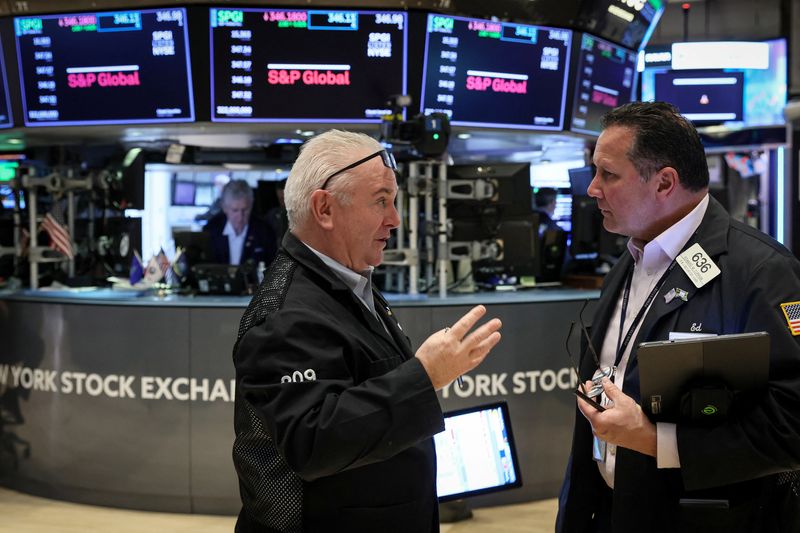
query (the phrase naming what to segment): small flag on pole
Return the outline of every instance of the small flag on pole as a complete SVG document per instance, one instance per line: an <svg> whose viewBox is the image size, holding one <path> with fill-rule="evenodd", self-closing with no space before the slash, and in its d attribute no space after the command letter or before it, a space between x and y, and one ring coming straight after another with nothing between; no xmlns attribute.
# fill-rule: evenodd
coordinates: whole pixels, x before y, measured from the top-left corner
<svg viewBox="0 0 800 533"><path fill-rule="evenodd" d="M156 257L156 259L159 267L161 271L161 275L167 285L175 285L175 278L171 268L171 264L166 254L162 247Z"/></svg>
<svg viewBox="0 0 800 533"><path fill-rule="evenodd" d="M68 230L62 223L61 216L63 209L56 204L52 212L46 214L41 225L41 229L49 235L50 239L50 247L55 250L59 251L70 259L74 259L74 252L70 236Z"/></svg>
<svg viewBox="0 0 800 533"><path fill-rule="evenodd" d="M158 262L155 255L149 260L145 270L144 278L148 283L153 284L159 282L163 277L163 273L159 266Z"/></svg>
<svg viewBox="0 0 800 533"><path fill-rule="evenodd" d="M140 281L144 278L144 267L140 256L138 252L134 250L134 252L131 262L129 278L130 285L134 285Z"/></svg>
<svg viewBox="0 0 800 533"><path fill-rule="evenodd" d="M172 263L172 269L176 276L179 281L183 280L187 276L189 268L188 263L185 252L182 248L178 248L174 259Z"/></svg>

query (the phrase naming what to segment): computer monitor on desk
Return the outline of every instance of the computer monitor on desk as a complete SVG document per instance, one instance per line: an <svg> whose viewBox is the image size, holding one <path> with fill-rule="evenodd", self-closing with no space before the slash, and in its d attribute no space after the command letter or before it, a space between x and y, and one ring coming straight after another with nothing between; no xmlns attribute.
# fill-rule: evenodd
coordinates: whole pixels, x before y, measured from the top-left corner
<svg viewBox="0 0 800 533"><path fill-rule="evenodd" d="M499 402L445 413L445 430L434 437L438 465L437 478L437 494L441 502L523 486L511 426L507 403Z"/></svg>
<svg viewBox="0 0 800 533"><path fill-rule="evenodd" d="M588 196L580 195L574 195L572 205L572 225L570 251L574 260L590 262L596 264L603 262L609 262L613 264L625 250L627 237L609 232L603 226L603 217L597 205L596 199Z"/></svg>
<svg viewBox="0 0 800 533"><path fill-rule="evenodd" d="M176 249L181 248L186 255L186 260L190 266L202 263L209 263L213 261L213 255L210 240L210 235L206 232L176 231L173 233Z"/></svg>
<svg viewBox="0 0 800 533"><path fill-rule="evenodd" d="M551 283L560 281L567 249L567 235L566 231L550 228L540 232L539 237L539 257L540 259L537 280L537 284L542 282Z"/></svg>
<svg viewBox="0 0 800 533"><path fill-rule="evenodd" d="M519 284L522 277L537 277L540 272L539 227L539 215L532 212L525 216L506 217L501 220L494 216L454 219L452 223L453 228L451 241L455 242L482 243L482 250L488 253L495 254L479 258L472 257L472 275L475 281L490 286L503 285L513 277L517 280L512 284Z"/></svg>
<svg viewBox="0 0 800 533"><path fill-rule="evenodd" d="M530 163L501 163L487 162L482 164L454 165L447 168L448 189L447 199L448 216L454 219L482 217L487 215L505 218L513 216L524 216L532 212L532 188L530 180Z"/></svg>

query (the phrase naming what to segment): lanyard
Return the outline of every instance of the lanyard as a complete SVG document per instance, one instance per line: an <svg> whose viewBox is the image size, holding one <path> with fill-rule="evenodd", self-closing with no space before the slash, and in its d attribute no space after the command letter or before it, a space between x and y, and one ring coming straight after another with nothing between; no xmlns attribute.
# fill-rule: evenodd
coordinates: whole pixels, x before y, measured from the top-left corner
<svg viewBox="0 0 800 533"><path fill-rule="evenodd" d="M616 357L614 366L618 366L629 343L634 332L666 280L668 276L677 264L674 259L650 293L635 317L623 341L622 336L632 282L634 267L632 266L629 270L623 295L623 301L622 305Z"/></svg>

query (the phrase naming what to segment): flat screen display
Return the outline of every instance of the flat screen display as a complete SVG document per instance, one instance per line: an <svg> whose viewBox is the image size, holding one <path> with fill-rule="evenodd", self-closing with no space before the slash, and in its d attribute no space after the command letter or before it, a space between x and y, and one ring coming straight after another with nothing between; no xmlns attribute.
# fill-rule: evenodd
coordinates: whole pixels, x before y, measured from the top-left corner
<svg viewBox="0 0 800 533"><path fill-rule="evenodd" d="M583 34L576 73L570 130L574 132L598 135L601 129L600 123L604 114L615 107L630 102L634 96L636 75L637 53L589 34Z"/></svg>
<svg viewBox="0 0 800 533"><path fill-rule="evenodd" d="M497 2L482 0L449 0L445 2L436 2L437 8L446 11L448 7L453 13L468 13L472 16L487 18L502 15L505 20L524 20L548 24L588 32L631 49L637 50L646 45L668 2L663 0L504 0Z"/></svg>
<svg viewBox="0 0 800 533"><path fill-rule="evenodd" d="M502 402L445 413L445 430L434 437L437 460L437 490L439 501L445 501L518 487L522 485L520 470L512 434L507 404Z"/></svg>
<svg viewBox="0 0 800 533"><path fill-rule="evenodd" d="M392 109L386 104L390 96L406 93L407 14L400 12L283 9L212 9L210 14L211 66L211 117L213 121L266 122L270 121L377 123Z"/></svg>
<svg viewBox="0 0 800 533"><path fill-rule="evenodd" d="M539 130L561 130L563 126L566 86L572 35L570 30L431 14L427 18L426 45L421 109L425 113L442 112L448 115L453 125L476 126Z"/></svg>
<svg viewBox="0 0 800 533"><path fill-rule="evenodd" d="M2 44L0 42L0 91L3 91L0 95L0 128L7 128L13 126L13 120L11 112L8 85L8 81Z"/></svg>
<svg viewBox="0 0 800 533"><path fill-rule="evenodd" d="M744 76L743 72L677 70L655 74L655 100L672 102L686 118L698 124L707 123L738 122L743 120L743 94Z"/></svg>
<svg viewBox="0 0 800 533"><path fill-rule="evenodd" d="M14 22L25 125L35 126L177 122L194 121L194 111L185 8L162 9L15 17Z"/></svg>
<svg viewBox="0 0 800 533"><path fill-rule="evenodd" d="M675 104L683 114L700 125L714 123L720 123L729 127L748 127L782 125L786 122L783 113L787 98L787 47L785 38L766 41L767 47L762 61L750 61L751 68L714 68L713 58L702 58L703 68L673 70L668 60L657 64L645 64L641 80L641 101L661 100ZM733 61L725 55L724 43L715 43L720 51L720 64L730 65ZM736 53L742 43L731 43L731 53ZM669 52L660 52L659 56L670 58ZM733 63L740 62L734 57Z"/></svg>
<svg viewBox="0 0 800 533"><path fill-rule="evenodd" d="M189 181L183 181L175 180L173 183L173 190L172 205L179 206L195 206L196 186L195 182Z"/></svg>
<svg viewBox="0 0 800 533"><path fill-rule="evenodd" d="M664 10L667 2L663 0L585 0L580 3L580 7L577 15L570 25L583 29L629 48L637 50L646 45ZM554 3L564 0L549 0Z"/></svg>
<svg viewBox="0 0 800 533"><path fill-rule="evenodd" d="M13 188L8 184L0 183L0 203L3 209L13 210L15 206L15 202ZM19 191L20 199L20 209L25 209L26 206L23 191Z"/></svg>

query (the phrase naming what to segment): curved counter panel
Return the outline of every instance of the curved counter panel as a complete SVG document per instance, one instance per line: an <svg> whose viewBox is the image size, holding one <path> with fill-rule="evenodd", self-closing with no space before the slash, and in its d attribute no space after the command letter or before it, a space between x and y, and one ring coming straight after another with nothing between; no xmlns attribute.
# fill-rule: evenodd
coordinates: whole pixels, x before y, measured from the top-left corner
<svg viewBox="0 0 800 533"><path fill-rule="evenodd" d="M29 292L0 294L0 484L39 496L93 504L158 511L237 514L240 506L237 479L232 465L234 372L231 353L241 315L250 299L226 297L152 297L98 290L87 292ZM444 411L502 400L508 401L522 472L523 488L471 499L476 506L519 502L556 496L568 457L573 420L575 382L564 347L568 327L585 299L597 300L598 291L548 289L522 293L469 295L441 299L394 297L389 302L415 346L433 331L451 324L475 303L487 304L490 314L503 320L503 340L482 365L464 377L464 389L449 387L439 393ZM579 337L573 334L573 353L578 353ZM591 305L584 318L591 319Z"/></svg>

